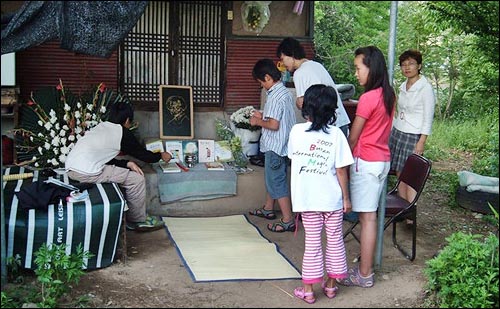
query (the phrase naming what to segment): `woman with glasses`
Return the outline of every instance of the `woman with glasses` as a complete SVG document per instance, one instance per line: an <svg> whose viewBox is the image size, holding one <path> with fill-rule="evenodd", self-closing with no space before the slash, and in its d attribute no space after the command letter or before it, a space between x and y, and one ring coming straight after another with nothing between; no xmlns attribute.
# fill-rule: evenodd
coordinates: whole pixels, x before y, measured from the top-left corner
<svg viewBox="0 0 500 309"><path fill-rule="evenodd" d="M431 132L435 106L435 97L432 86L425 77L421 75L422 63L422 54L416 50L408 50L399 55L399 62L402 73L406 79L399 88L399 92L396 111L394 117L389 144L391 155L391 170L396 172L398 178L407 159L412 153L423 154L426 141ZM402 182L398 188L398 195L409 201L413 200L416 193L412 188Z"/></svg>

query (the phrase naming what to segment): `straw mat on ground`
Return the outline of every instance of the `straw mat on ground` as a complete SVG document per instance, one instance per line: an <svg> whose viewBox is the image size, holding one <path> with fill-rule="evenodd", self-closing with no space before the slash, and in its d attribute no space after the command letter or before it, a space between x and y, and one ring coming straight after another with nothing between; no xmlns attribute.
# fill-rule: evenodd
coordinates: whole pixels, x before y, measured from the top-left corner
<svg viewBox="0 0 500 309"><path fill-rule="evenodd" d="M301 278L300 273L279 251L277 245L267 240L254 225L252 225L244 215L235 215L233 216L192 218L176 217L163 217L167 228L167 232L174 243L179 254L194 281L198 282L219 281L257 280L296 279Z"/></svg>

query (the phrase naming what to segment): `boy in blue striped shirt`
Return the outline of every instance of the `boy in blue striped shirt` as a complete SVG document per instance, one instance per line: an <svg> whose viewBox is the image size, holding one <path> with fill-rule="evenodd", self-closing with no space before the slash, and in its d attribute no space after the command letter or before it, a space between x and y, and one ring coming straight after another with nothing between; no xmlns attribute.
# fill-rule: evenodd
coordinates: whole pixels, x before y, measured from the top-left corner
<svg viewBox="0 0 500 309"><path fill-rule="evenodd" d="M265 205L261 208L256 209L249 214L273 220L277 217L274 211L274 202L277 201L282 213L282 218L278 221L268 225L268 229L274 232L279 232L294 231L296 226L294 220L291 208L291 204L289 184L287 176L288 165L288 150L287 148L288 140L291 129L296 122L293 98L291 93L283 84L280 80L281 76L281 72L277 69L276 64L270 59L261 59L255 65L252 72L253 77L263 87L267 90L267 100L265 104L263 112L255 111L250 119L250 124L256 126L262 126L262 134L260 140L260 151L265 154L265 174L266 196Z"/></svg>

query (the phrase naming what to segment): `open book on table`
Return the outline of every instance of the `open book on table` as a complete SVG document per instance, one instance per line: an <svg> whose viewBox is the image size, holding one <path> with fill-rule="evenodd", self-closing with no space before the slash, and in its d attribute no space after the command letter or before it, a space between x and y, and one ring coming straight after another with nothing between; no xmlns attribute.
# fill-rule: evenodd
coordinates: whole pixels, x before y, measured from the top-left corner
<svg viewBox="0 0 500 309"><path fill-rule="evenodd" d="M163 171L163 173L172 173L181 172L181 168L174 162L171 161L167 163L163 161L161 161L160 160L159 165Z"/></svg>

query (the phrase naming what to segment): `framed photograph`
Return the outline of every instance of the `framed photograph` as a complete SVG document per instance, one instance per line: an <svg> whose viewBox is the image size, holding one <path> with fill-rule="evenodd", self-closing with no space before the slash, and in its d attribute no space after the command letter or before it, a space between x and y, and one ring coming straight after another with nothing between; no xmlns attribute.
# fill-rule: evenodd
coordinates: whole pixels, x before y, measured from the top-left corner
<svg viewBox="0 0 500 309"><path fill-rule="evenodd" d="M159 111L160 137L162 139L193 139L194 135L193 103L192 86L187 86L161 85L159 89L160 93Z"/></svg>

